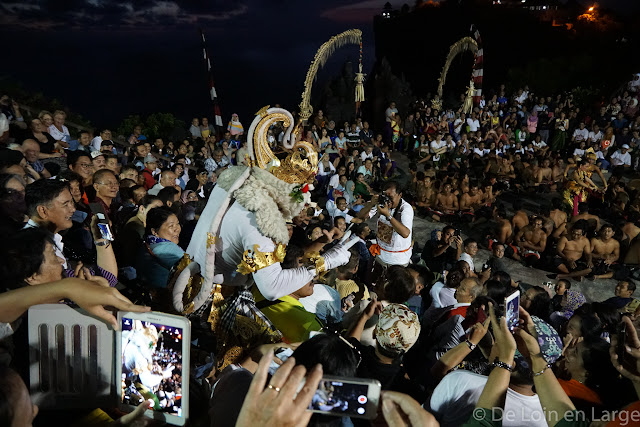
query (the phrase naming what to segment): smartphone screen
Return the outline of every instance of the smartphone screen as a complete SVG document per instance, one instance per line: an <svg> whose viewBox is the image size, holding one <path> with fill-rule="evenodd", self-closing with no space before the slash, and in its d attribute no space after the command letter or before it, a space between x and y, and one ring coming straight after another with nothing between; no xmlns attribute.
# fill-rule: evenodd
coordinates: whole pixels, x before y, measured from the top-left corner
<svg viewBox="0 0 640 427"><path fill-rule="evenodd" d="M520 291L517 291L505 298L505 305L504 303L506 320L509 330L513 332L518 325L519 317L519 307Z"/></svg>
<svg viewBox="0 0 640 427"><path fill-rule="evenodd" d="M103 239L111 241L115 240L114 239L109 224L99 222L97 225Z"/></svg>
<svg viewBox="0 0 640 427"><path fill-rule="evenodd" d="M183 367L182 362L183 332L181 328L122 317L121 345L122 353L121 357L122 367L122 403L135 406L146 400L152 400L154 404L152 410L162 412L168 415L182 416L182 385Z"/></svg>
<svg viewBox="0 0 640 427"><path fill-rule="evenodd" d="M324 378L321 381L309 407L311 411L340 416L351 416L367 418L375 418L380 392L380 386L379 382L373 380L368 381L349 381L342 379L330 379Z"/></svg>

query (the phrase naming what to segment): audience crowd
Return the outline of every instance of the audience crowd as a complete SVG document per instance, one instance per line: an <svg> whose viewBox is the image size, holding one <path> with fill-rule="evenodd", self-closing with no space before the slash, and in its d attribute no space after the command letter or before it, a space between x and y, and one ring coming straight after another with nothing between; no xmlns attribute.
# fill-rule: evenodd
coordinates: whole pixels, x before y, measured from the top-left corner
<svg viewBox="0 0 640 427"><path fill-rule="evenodd" d="M281 333L284 341L251 349L241 359L219 371L214 361L191 357L192 390L179 391L201 397L192 399L190 425L369 425L361 419L313 414L306 411L322 375L379 380L383 390L377 423L392 425L499 426L640 425L640 300L635 298L640 271L640 182L638 176L640 145L640 117L635 87L597 105L579 105L570 93L538 95L526 86L507 94L504 84L467 113L455 108L437 111L428 99L401 107L391 101L377 130L360 117L350 123L317 111L300 135L318 151L319 166L312 190L312 203L288 224L290 238L282 268L296 268L305 253L325 250L348 233L358 242L350 249L350 261L277 301L268 301L254 288L256 305ZM175 266L182 258L219 175L234 165L249 165L245 129L237 113L220 133L205 117L193 119L183 140L148 139L138 125L116 142L110 129L73 131L66 126L63 110L24 117L17 102L4 95L0 100L0 219L3 292L0 296L0 425L29 426L37 413L28 396L28 351L23 319L30 305L59 302L78 305L113 325L116 319L103 306L132 311L172 311L165 293ZM545 272L551 282L525 284L508 271L512 261ZM505 298L520 292L519 324L511 330L505 319ZM269 129L268 141L276 155L283 154L284 127L278 122ZM413 231L414 215L437 225L426 241L416 240ZM156 401L174 405L177 386L173 377L164 383ZM594 302L577 289L606 288L611 297ZM157 369L177 360L167 349ZM203 341L193 345L207 354L217 353ZM485 263L477 260L480 247L492 253ZM274 359L280 367L271 375L267 372ZM298 393L298 385L306 374L306 384ZM112 408L102 408L115 418Z"/></svg>

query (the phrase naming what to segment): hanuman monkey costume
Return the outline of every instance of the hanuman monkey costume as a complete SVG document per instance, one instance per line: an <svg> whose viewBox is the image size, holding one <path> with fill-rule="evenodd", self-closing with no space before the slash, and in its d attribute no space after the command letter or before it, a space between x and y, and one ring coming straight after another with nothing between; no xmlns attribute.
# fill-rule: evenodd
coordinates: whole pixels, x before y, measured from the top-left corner
<svg viewBox="0 0 640 427"><path fill-rule="evenodd" d="M275 332L267 318L256 308L250 290L254 284L266 299L275 300L299 289L323 272L347 263L351 254L339 244L321 256L316 254L308 258L308 266L283 270L281 266L289 239L287 222L300 213L310 199L308 183L317 171L318 157L313 147L305 142L295 142L294 119L286 109L266 107L259 111L247 133L247 151L249 166L234 166L221 174L195 229L187 253L195 262L185 256L178 267L179 275L168 285L172 288L174 309L186 315L204 315L211 306L211 313L208 319L212 329L238 335L238 323L245 324L249 318ZM282 144L291 153L280 163L269 147L267 131L276 122L283 122L286 129ZM222 303L220 294L212 304L212 295L222 288L234 287L236 292Z"/></svg>

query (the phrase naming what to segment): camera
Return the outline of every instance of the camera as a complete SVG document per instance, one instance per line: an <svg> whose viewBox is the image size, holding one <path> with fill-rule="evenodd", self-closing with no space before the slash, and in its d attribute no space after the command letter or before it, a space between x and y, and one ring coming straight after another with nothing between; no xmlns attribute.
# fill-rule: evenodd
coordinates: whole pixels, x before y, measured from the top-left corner
<svg viewBox="0 0 640 427"><path fill-rule="evenodd" d="M389 196L383 193L379 195L378 204L381 206L386 206L389 202L390 204L391 200Z"/></svg>

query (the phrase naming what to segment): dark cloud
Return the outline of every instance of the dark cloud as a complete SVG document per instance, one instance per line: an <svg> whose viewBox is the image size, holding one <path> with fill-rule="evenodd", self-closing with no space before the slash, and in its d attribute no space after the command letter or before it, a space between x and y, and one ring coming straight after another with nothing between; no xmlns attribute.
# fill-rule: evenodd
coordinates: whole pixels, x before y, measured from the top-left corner
<svg viewBox="0 0 640 427"><path fill-rule="evenodd" d="M140 30L145 28L190 26L225 21L245 14L249 8L243 2L212 0L208 1L194 0L130 0L126 1L108 0L35 0L28 1L4 0L0 6L0 24L6 28L57 29L115 28Z"/></svg>

